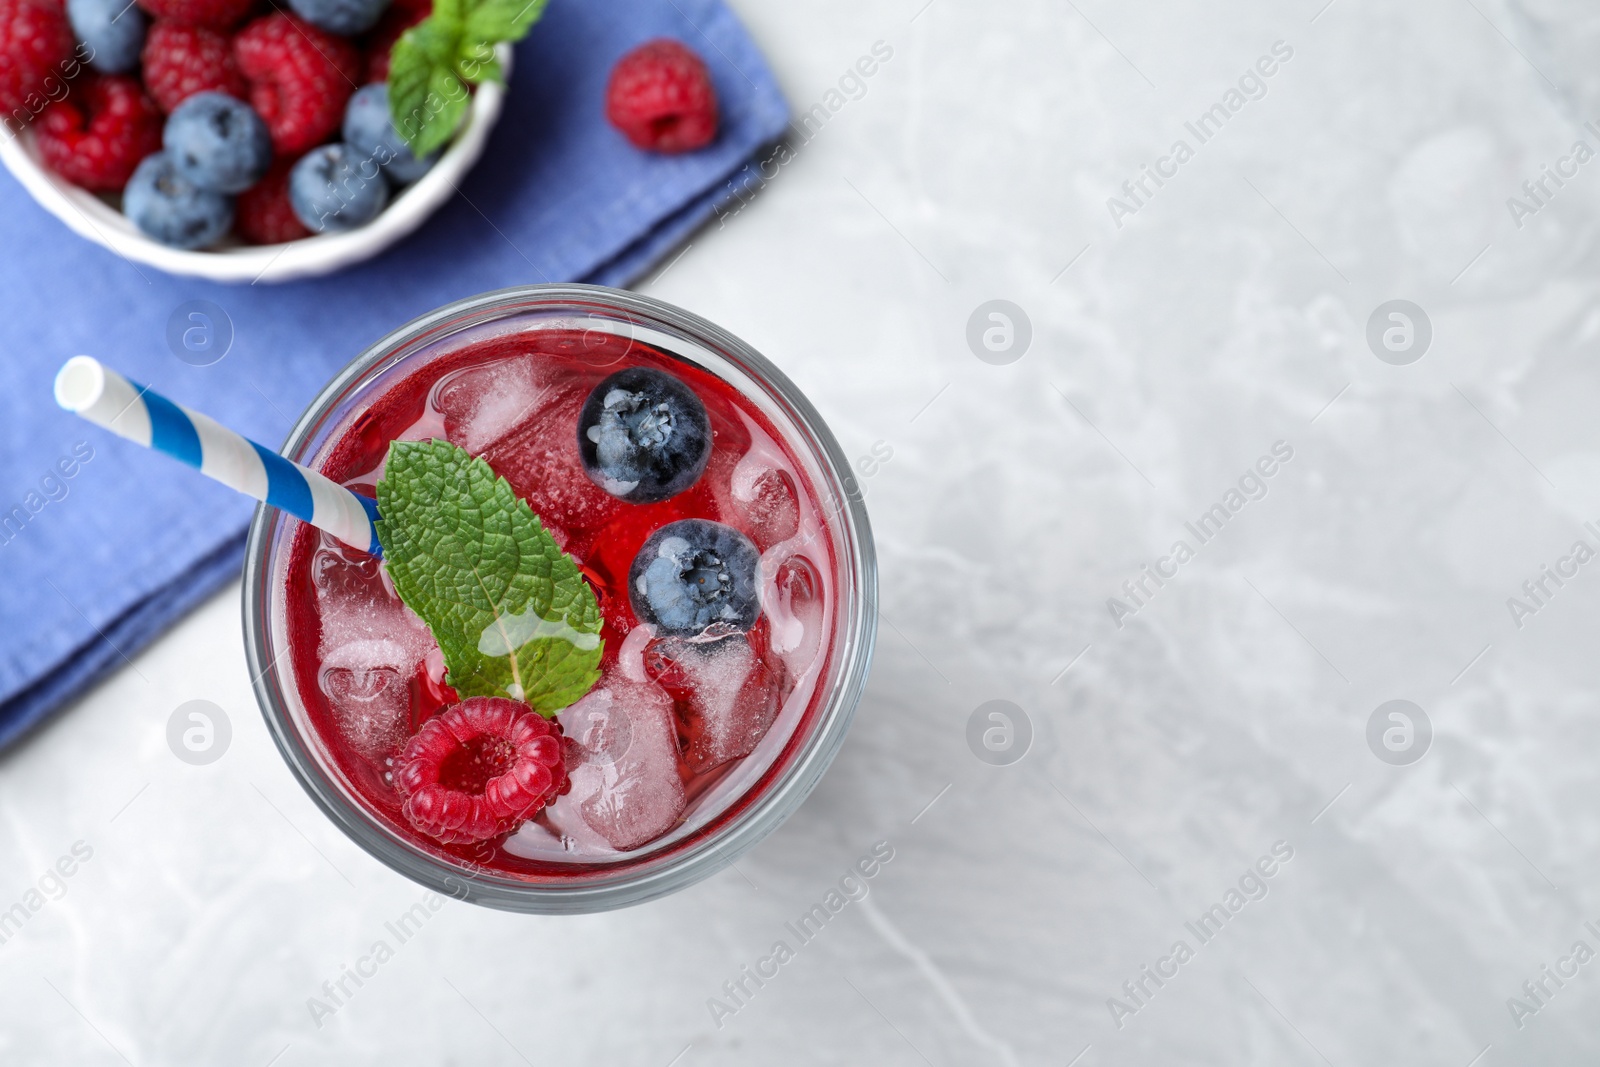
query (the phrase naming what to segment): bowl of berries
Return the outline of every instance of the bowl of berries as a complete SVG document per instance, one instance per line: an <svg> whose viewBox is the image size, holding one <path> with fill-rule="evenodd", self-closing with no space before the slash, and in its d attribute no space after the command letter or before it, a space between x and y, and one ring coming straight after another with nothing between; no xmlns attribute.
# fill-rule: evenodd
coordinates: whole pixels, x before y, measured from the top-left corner
<svg viewBox="0 0 1600 1067"><path fill-rule="evenodd" d="M0 160L37 201L78 234L132 261L171 273L226 282L274 282L325 274L371 257L412 232L450 197L481 154L502 107L513 43L542 15L545 0L286 0L286 7L265 0L0 0Z"/></svg>

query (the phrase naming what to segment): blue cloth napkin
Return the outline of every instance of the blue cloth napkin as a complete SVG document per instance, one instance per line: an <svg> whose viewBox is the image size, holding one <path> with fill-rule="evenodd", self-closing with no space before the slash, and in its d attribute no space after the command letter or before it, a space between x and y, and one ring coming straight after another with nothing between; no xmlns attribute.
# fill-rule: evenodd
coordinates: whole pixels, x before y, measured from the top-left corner
<svg viewBox="0 0 1600 1067"><path fill-rule="evenodd" d="M367 345L412 318L456 299L511 285L572 279L622 286L643 273L754 179L757 153L784 133L789 111L760 52L720 0L556 0L517 51L507 106L481 161L455 197L414 236L375 260L328 278L277 286L219 286L140 268L74 235L0 169L0 662L0 747L11 743L50 712L129 657L238 571L252 503L171 460L115 438L54 406L52 377L67 357L84 352L265 444L277 445L320 386ZM698 152L667 158L634 150L603 118L603 91L613 62L632 47L657 36L677 37L706 59L719 97L722 123L717 142ZM207 299L225 310L235 331L231 351L218 363L200 368L178 360L165 341L169 318L180 304Z"/></svg>

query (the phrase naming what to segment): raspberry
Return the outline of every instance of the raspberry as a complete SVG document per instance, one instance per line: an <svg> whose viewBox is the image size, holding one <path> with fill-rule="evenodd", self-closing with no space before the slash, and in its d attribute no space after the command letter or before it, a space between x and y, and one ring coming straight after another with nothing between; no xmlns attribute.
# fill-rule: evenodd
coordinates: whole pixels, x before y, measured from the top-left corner
<svg viewBox="0 0 1600 1067"><path fill-rule="evenodd" d="M366 70L364 84L387 82L393 47L406 30L426 19L431 13L431 0L424 0L420 3L402 4L401 0L394 0L370 35L366 50Z"/></svg>
<svg viewBox="0 0 1600 1067"><path fill-rule="evenodd" d="M163 111L170 112L191 95L204 91L219 91L240 99L245 99L245 85L234 62L227 37L213 30L169 21L155 22L149 31L142 56L145 86Z"/></svg>
<svg viewBox="0 0 1600 1067"><path fill-rule="evenodd" d="M217 30L228 29L244 18L255 7L255 0L137 0L138 5L157 19L170 20Z"/></svg>
<svg viewBox="0 0 1600 1067"><path fill-rule="evenodd" d="M102 76L88 81L68 98L45 109L37 124L37 141L42 158L49 167L68 181L93 191L120 191L141 160L162 148L163 116L135 79L123 76Z"/></svg>
<svg viewBox="0 0 1600 1067"><path fill-rule="evenodd" d="M648 42L621 58L613 69L606 95L606 117L637 147L665 153L685 152L705 146L715 137L718 121L717 99L706 66L698 56L677 40L662 38Z"/></svg>
<svg viewBox="0 0 1600 1067"><path fill-rule="evenodd" d="M62 7L47 0L0 0L0 126L23 126L52 99L59 99L64 89L74 48L74 37Z"/></svg>
<svg viewBox="0 0 1600 1067"><path fill-rule="evenodd" d="M571 787L564 765L559 728L518 702L502 698L474 697L453 706L427 722L407 744L396 767L394 782L404 799L401 811L412 826L446 844L486 841L510 831Z"/></svg>
<svg viewBox="0 0 1600 1067"><path fill-rule="evenodd" d="M235 228L240 237L249 243L263 245L279 244L308 237L311 233L296 216L290 203L288 193L289 174L296 160L291 157L280 158L257 184L239 195L236 206Z"/></svg>
<svg viewBox="0 0 1600 1067"><path fill-rule="evenodd" d="M362 66L362 56L352 43L314 27L296 17L277 12L249 23L234 40L234 52L239 68L249 83L249 100L268 125L275 148L280 155L299 154L324 141L338 129Z"/></svg>

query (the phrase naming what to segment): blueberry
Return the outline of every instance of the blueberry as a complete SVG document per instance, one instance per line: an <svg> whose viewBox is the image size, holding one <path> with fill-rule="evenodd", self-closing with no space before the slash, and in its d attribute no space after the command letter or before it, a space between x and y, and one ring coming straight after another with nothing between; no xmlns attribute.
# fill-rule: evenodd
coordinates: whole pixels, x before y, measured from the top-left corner
<svg viewBox="0 0 1600 1067"><path fill-rule="evenodd" d="M631 603L637 616L665 635L698 635L715 625L730 631L748 631L760 614L758 583L759 551L746 536L728 525L704 519L685 519L665 525L650 536L632 562L628 582Z"/></svg>
<svg viewBox="0 0 1600 1067"><path fill-rule="evenodd" d="M392 123L386 83L375 83L364 87L353 95L347 107L343 127L343 138L361 157L374 160L393 184L404 185L418 180L434 166L439 156L438 151L419 161L396 131Z"/></svg>
<svg viewBox="0 0 1600 1067"><path fill-rule="evenodd" d="M704 471L712 448L709 420L704 405L690 389L670 374L637 366L609 376L590 393L579 415L578 442L583 465L589 478L611 495L632 503L660 502L690 487Z"/></svg>
<svg viewBox="0 0 1600 1067"><path fill-rule="evenodd" d="M364 33L375 25L391 0L289 0L289 6L302 18L320 28L341 36L350 36Z"/></svg>
<svg viewBox="0 0 1600 1067"><path fill-rule="evenodd" d="M163 145L181 176L203 189L237 195L256 184L272 164L273 148L268 127L250 105L221 92L207 91L186 98L168 117L163 134Z"/></svg>
<svg viewBox="0 0 1600 1067"><path fill-rule="evenodd" d="M123 199L124 212L143 233L157 241L180 249L198 249L214 244L231 229L234 216L234 199L230 196L201 188L180 175L170 153L160 152L147 157L139 164L124 190Z"/></svg>
<svg viewBox="0 0 1600 1067"><path fill-rule="evenodd" d="M91 51L90 65L100 72L112 74L128 73L138 66L148 23L145 13L128 0L67 0L67 14L75 37Z"/></svg>
<svg viewBox="0 0 1600 1067"><path fill-rule="evenodd" d="M388 200L388 187L375 161L363 158L349 146L342 143L322 146L311 151L294 166L290 174L289 193L293 210L302 223L315 232L338 232L366 225L382 211Z"/></svg>

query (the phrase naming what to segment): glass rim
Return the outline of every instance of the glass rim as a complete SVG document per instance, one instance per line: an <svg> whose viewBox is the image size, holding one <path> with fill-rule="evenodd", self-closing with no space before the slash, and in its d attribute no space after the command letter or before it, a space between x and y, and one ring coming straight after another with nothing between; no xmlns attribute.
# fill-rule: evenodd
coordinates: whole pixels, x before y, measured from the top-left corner
<svg viewBox="0 0 1600 1067"><path fill-rule="evenodd" d="M307 748L286 704L283 681L274 669L288 649L272 650L272 551L289 523L274 507L258 504L247 535L242 603L246 655L254 692L274 743L300 785L328 818L369 855L412 881L455 898L508 911L557 914L601 911L637 904L680 890L733 863L798 809L836 757L856 713L868 675L876 638L877 573L875 550L867 512L841 447L813 405L782 371L740 339L695 314L640 294L587 284L540 283L497 290L455 301L409 321L373 343L330 379L295 421L280 452L294 460L353 387L385 368L386 361L444 323L463 319L462 328L489 320L492 312L528 305L590 304L667 327L727 358L766 388L798 425L826 484L815 487L828 503L840 584L835 630L833 685L799 750L753 802L740 806L713 832L657 862L609 874L602 868L574 884L533 882L432 857L383 827L333 780Z"/></svg>

